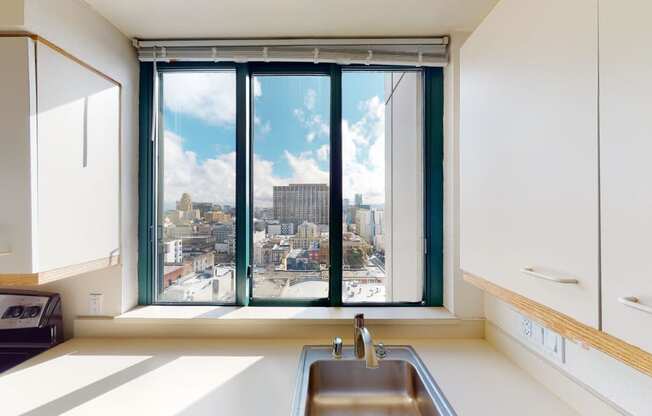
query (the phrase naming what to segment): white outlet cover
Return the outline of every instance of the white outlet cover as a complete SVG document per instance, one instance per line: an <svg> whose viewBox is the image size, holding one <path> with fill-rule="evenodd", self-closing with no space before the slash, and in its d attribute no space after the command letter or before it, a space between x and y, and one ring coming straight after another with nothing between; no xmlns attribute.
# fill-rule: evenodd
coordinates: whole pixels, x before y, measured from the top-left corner
<svg viewBox="0 0 652 416"><path fill-rule="evenodd" d="M527 338L530 338L532 335L532 322L530 319L523 317L521 323L522 335Z"/></svg>
<svg viewBox="0 0 652 416"><path fill-rule="evenodd" d="M89 293L89 315L102 315L103 298L103 294L99 293Z"/></svg>
<svg viewBox="0 0 652 416"><path fill-rule="evenodd" d="M532 333L531 337L533 342L537 345L542 346L544 343L544 328L540 325L534 322L532 324Z"/></svg>
<svg viewBox="0 0 652 416"><path fill-rule="evenodd" d="M560 363L564 364L565 360L565 341L563 337L559 334L549 329L544 328L544 339L543 346L546 353Z"/></svg>
<svg viewBox="0 0 652 416"><path fill-rule="evenodd" d="M546 328L526 317L521 316L521 335L532 348L551 359L561 364L565 363L565 341L563 337L550 329Z"/></svg>

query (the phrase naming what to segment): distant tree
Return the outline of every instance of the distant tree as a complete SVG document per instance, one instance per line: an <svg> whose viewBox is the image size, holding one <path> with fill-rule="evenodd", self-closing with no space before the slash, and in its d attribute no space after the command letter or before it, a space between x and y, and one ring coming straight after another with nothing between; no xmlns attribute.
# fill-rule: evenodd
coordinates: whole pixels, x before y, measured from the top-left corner
<svg viewBox="0 0 652 416"><path fill-rule="evenodd" d="M366 265L367 261L367 255L366 250L359 248L355 247L345 251L344 257L344 263L349 265L353 269L358 269L362 268Z"/></svg>

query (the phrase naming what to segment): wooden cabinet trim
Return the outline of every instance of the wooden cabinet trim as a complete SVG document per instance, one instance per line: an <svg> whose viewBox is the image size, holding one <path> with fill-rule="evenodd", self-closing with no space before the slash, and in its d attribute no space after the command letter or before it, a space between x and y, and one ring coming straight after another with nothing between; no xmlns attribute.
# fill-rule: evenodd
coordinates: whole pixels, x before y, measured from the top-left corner
<svg viewBox="0 0 652 416"><path fill-rule="evenodd" d="M107 257L78 264L42 272L29 274L0 274L0 286L35 286L48 283L65 278L102 269L120 264L120 255Z"/></svg>
<svg viewBox="0 0 652 416"><path fill-rule="evenodd" d="M464 280L491 295L515 307L519 312L568 339L600 351L647 375L652 377L652 354L604 332L581 323L568 316L502 287L494 284L487 280L463 271Z"/></svg>

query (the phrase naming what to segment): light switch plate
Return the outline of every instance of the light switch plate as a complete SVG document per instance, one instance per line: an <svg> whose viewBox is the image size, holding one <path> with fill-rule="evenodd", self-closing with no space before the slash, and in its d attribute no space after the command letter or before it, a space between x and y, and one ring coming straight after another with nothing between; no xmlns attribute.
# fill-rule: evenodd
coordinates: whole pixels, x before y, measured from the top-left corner
<svg viewBox="0 0 652 416"><path fill-rule="evenodd" d="M521 316L521 335L530 346L542 354L562 365L565 361L565 340L561 335L537 323L526 317Z"/></svg>
<svg viewBox="0 0 652 416"><path fill-rule="evenodd" d="M558 362L563 364L565 361L565 339L559 334L547 328L543 328L543 348L546 353Z"/></svg>
<svg viewBox="0 0 652 416"><path fill-rule="evenodd" d="M103 294L99 293L89 293L89 315L102 315L103 299Z"/></svg>

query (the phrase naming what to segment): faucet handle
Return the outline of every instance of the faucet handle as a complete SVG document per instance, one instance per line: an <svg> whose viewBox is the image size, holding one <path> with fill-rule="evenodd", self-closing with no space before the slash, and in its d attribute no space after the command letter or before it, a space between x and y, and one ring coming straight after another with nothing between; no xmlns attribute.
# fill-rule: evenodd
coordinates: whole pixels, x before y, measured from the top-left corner
<svg viewBox="0 0 652 416"><path fill-rule="evenodd" d="M332 356L337 359L343 358L342 357L343 341L341 337L336 337L333 339L332 346Z"/></svg>

